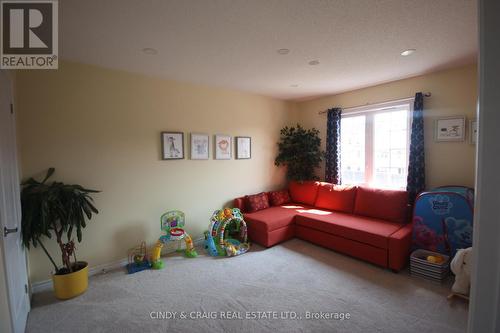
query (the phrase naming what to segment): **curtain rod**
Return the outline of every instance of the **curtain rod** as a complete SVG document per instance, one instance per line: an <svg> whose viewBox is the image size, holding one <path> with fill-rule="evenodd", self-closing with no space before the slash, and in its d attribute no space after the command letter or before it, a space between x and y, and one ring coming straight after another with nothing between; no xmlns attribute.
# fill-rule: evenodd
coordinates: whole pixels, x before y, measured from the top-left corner
<svg viewBox="0 0 500 333"><path fill-rule="evenodd" d="M415 96L411 96L409 97L393 100L387 100L379 102L373 103L368 103L361 105L353 106L345 108L341 108L344 110L357 108L372 105L382 104L386 103L403 101L411 99L415 98L413 97ZM432 94L429 92L427 92L422 95L425 97L431 97ZM327 113L328 110L326 110L318 112L318 114L323 114Z"/></svg>

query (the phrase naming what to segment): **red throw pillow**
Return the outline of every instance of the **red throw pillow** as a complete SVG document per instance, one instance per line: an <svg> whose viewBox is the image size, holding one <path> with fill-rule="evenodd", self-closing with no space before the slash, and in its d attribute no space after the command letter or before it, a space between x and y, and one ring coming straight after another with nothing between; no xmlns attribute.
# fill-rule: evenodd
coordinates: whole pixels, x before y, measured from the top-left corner
<svg viewBox="0 0 500 333"><path fill-rule="evenodd" d="M318 192L317 198L315 204L316 207L321 208L349 213L352 213L354 209L355 198L357 189L355 186L336 185L329 183L321 183Z"/></svg>
<svg viewBox="0 0 500 333"><path fill-rule="evenodd" d="M408 192L404 191L378 189L362 187L359 187L356 194L354 214L377 218L399 223L407 223L408 201Z"/></svg>
<svg viewBox="0 0 500 333"><path fill-rule="evenodd" d="M290 196L288 190L281 190L283 191L278 191L270 192L269 194L269 198L272 206L279 206L290 202L291 201Z"/></svg>
<svg viewBox="0 0 500 333"><path fill-rule="evenodd" d="M267 193L263 192L262 193L251 195L245 197L247 210L249 212L255 212L260 210L265 209L270 207Z"/></svg>
<svg viewBox="0 0 500 333"><path fill-rule="evenodd" d="M316 198L319 186L319 182L311 181L297 182L299 181L291 181L289 184L289 191L292 201L296 203L300 203L310 205L314 205Z"/></svg>

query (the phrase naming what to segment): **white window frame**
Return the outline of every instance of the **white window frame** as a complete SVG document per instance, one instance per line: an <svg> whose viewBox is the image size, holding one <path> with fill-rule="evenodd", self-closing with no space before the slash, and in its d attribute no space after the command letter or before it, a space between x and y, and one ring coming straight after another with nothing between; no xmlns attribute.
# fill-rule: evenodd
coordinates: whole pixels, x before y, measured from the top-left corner
<svg viewBox="0 0 500 333"><path fill-rule="evenodd" d="M374 136L374 130L373 126L374 122L374 116L380 113L384 113L396 108L403 106L408 108L408 115L407 148L406 165L408 168L409 160L412 118L414 101L414 98L408 98L391 101L344 109L342 112L341 118L345 118L365 115L365 182L355 184L370 187L374 187L372 182L373 176ZM401 189L407 189L405 187Z"/></svg>

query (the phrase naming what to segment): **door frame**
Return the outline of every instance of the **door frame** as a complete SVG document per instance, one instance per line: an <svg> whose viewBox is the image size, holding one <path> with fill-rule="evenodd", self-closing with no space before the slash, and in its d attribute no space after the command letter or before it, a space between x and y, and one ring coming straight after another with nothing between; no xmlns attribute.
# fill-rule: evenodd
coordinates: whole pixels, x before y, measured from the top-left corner
<svg viewBox="0 0 500 333"><path fill-rule="evenodd" d="M0 220L0 232L1 261L3 265L3 276L0 278L1 288L5 287L5 294L7 306L9 323L7 325L11 331L15 333L20 332L24 332L26 326L28 314L30 310L30 302L29 285L26 250L23 255L25 259L23 263L26 271L25 292L24 297L26 298L23 304L21 313L27 315L20 317L14 317L17 313L13 309L14 295L12 295L10 278L8 273L7 250L3 227L6 226L6 221ZM8 139L11 143L14 155L15 167L15 175L19 185L19 167L17 161L16 119L13 112L14 96L14 81L10 72L2 70L0 74L2 76L6 79L6 85L10 86L10 96L6 97L10 99L11 106L13 139ZM1 190L8 187L6 183L1 182L0 178L0 184ZM20 238L21 229L21 222L19 219L18 230L17 232ZM18 218L21 219L20 212L21 206L19 201L18 212ZM0 138L1 140L4 134L0 132ZM9 132L4 135L8 136ZM0 214L0 219L3 217Z"/></svg>
<svg viewBox="0 0 500 333"><path fill-rule="evenodd" d="M496 0L480 0L478 4L480 41L478 75L479 90L478 99L478 133L476 163L476 193L473 238L473 252L468 331L473 333L478 332L500 332L500 256L500 245L499 240L500 230L498 206L500 202L498 192L500 181L498 170L500 166L500 158L498 154L500 134L497 127L500 122L500 115L498 105L498 90L500 67L500 46L498 42L498 36L500 32L500 3Z"/></svg>

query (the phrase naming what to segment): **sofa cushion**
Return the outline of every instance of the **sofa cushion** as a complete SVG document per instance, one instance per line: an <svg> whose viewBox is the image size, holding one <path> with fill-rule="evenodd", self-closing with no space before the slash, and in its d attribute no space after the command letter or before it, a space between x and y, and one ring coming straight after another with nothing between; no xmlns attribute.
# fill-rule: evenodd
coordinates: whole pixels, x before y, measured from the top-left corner
<svg viewBox="0 0 500 333"><path fill-rule="evenodd" d="M291 204L292 205L277 206L251 213L245 213L244 218L248 225L249 229L252 228L257 229L261 232L268 232L282 228L290 225L294 223L294 217L298 214L298 210L304 209L304 206Z"/></svg>
<svg viewBox="0 0 500 333"><path fill-rule="evenodd" d="M336 185L329 183L321 183L318 189L317 197L314 205L315 207L333 210L348 213L352 213L354 209L355 197L357 188L354 186Z"/></svg>
<svg viewBox="0 0 500 333"><path fill-rule="evenodd" d="M269 203L268 194L264 192L261 193L253 195L250 195L246 196L246 207L248 212L254 212L265 209L270 207Z"/></svg>
<svg viewBox="0 0 500 333"><path fill-rule="evenodd" d="M310 212L305 211L296 216L296 224L304 227L311 228L324 232L367 244L383 249L387 249L390 235L402 228L401 224L386 221L372 218L336 212L331 212L328 214L318 214L313 210Z"/></svg>
<svg viewBox="0 0 500 333"><path fill-rule="evenodd" d="M270 202L272 206L279 206L290 202L291 201L290 196L288 190L281 190L283 191L279 191L269 192L269 196Z"/></svg>
<svg viewBox="0 0 500 333"><path fill-rule="evenodd" d="M240 209L241 212L244 213L247 211L246 208L246 198L244 197L241 197L234 199L233 204L234 208L236 208Z"/></svg>
<svg viewBox="0 0 500 333"><path fill-rule="evenodd" d="M387 220L392 222L403 223L407 223L408 201L408 194L406 191L388 190L369 188L363 187L359 187L357 191L355 202L354 213L360 215Z"/></svg>
<svg viewBox="0 0 500 333"><path fill-rule="evenodd" d="M319 182L309 181L300 182L296 181L291 181L289 184L289 191L292 201L298 203L309 205L314 205L318 192Z"/></svg>

